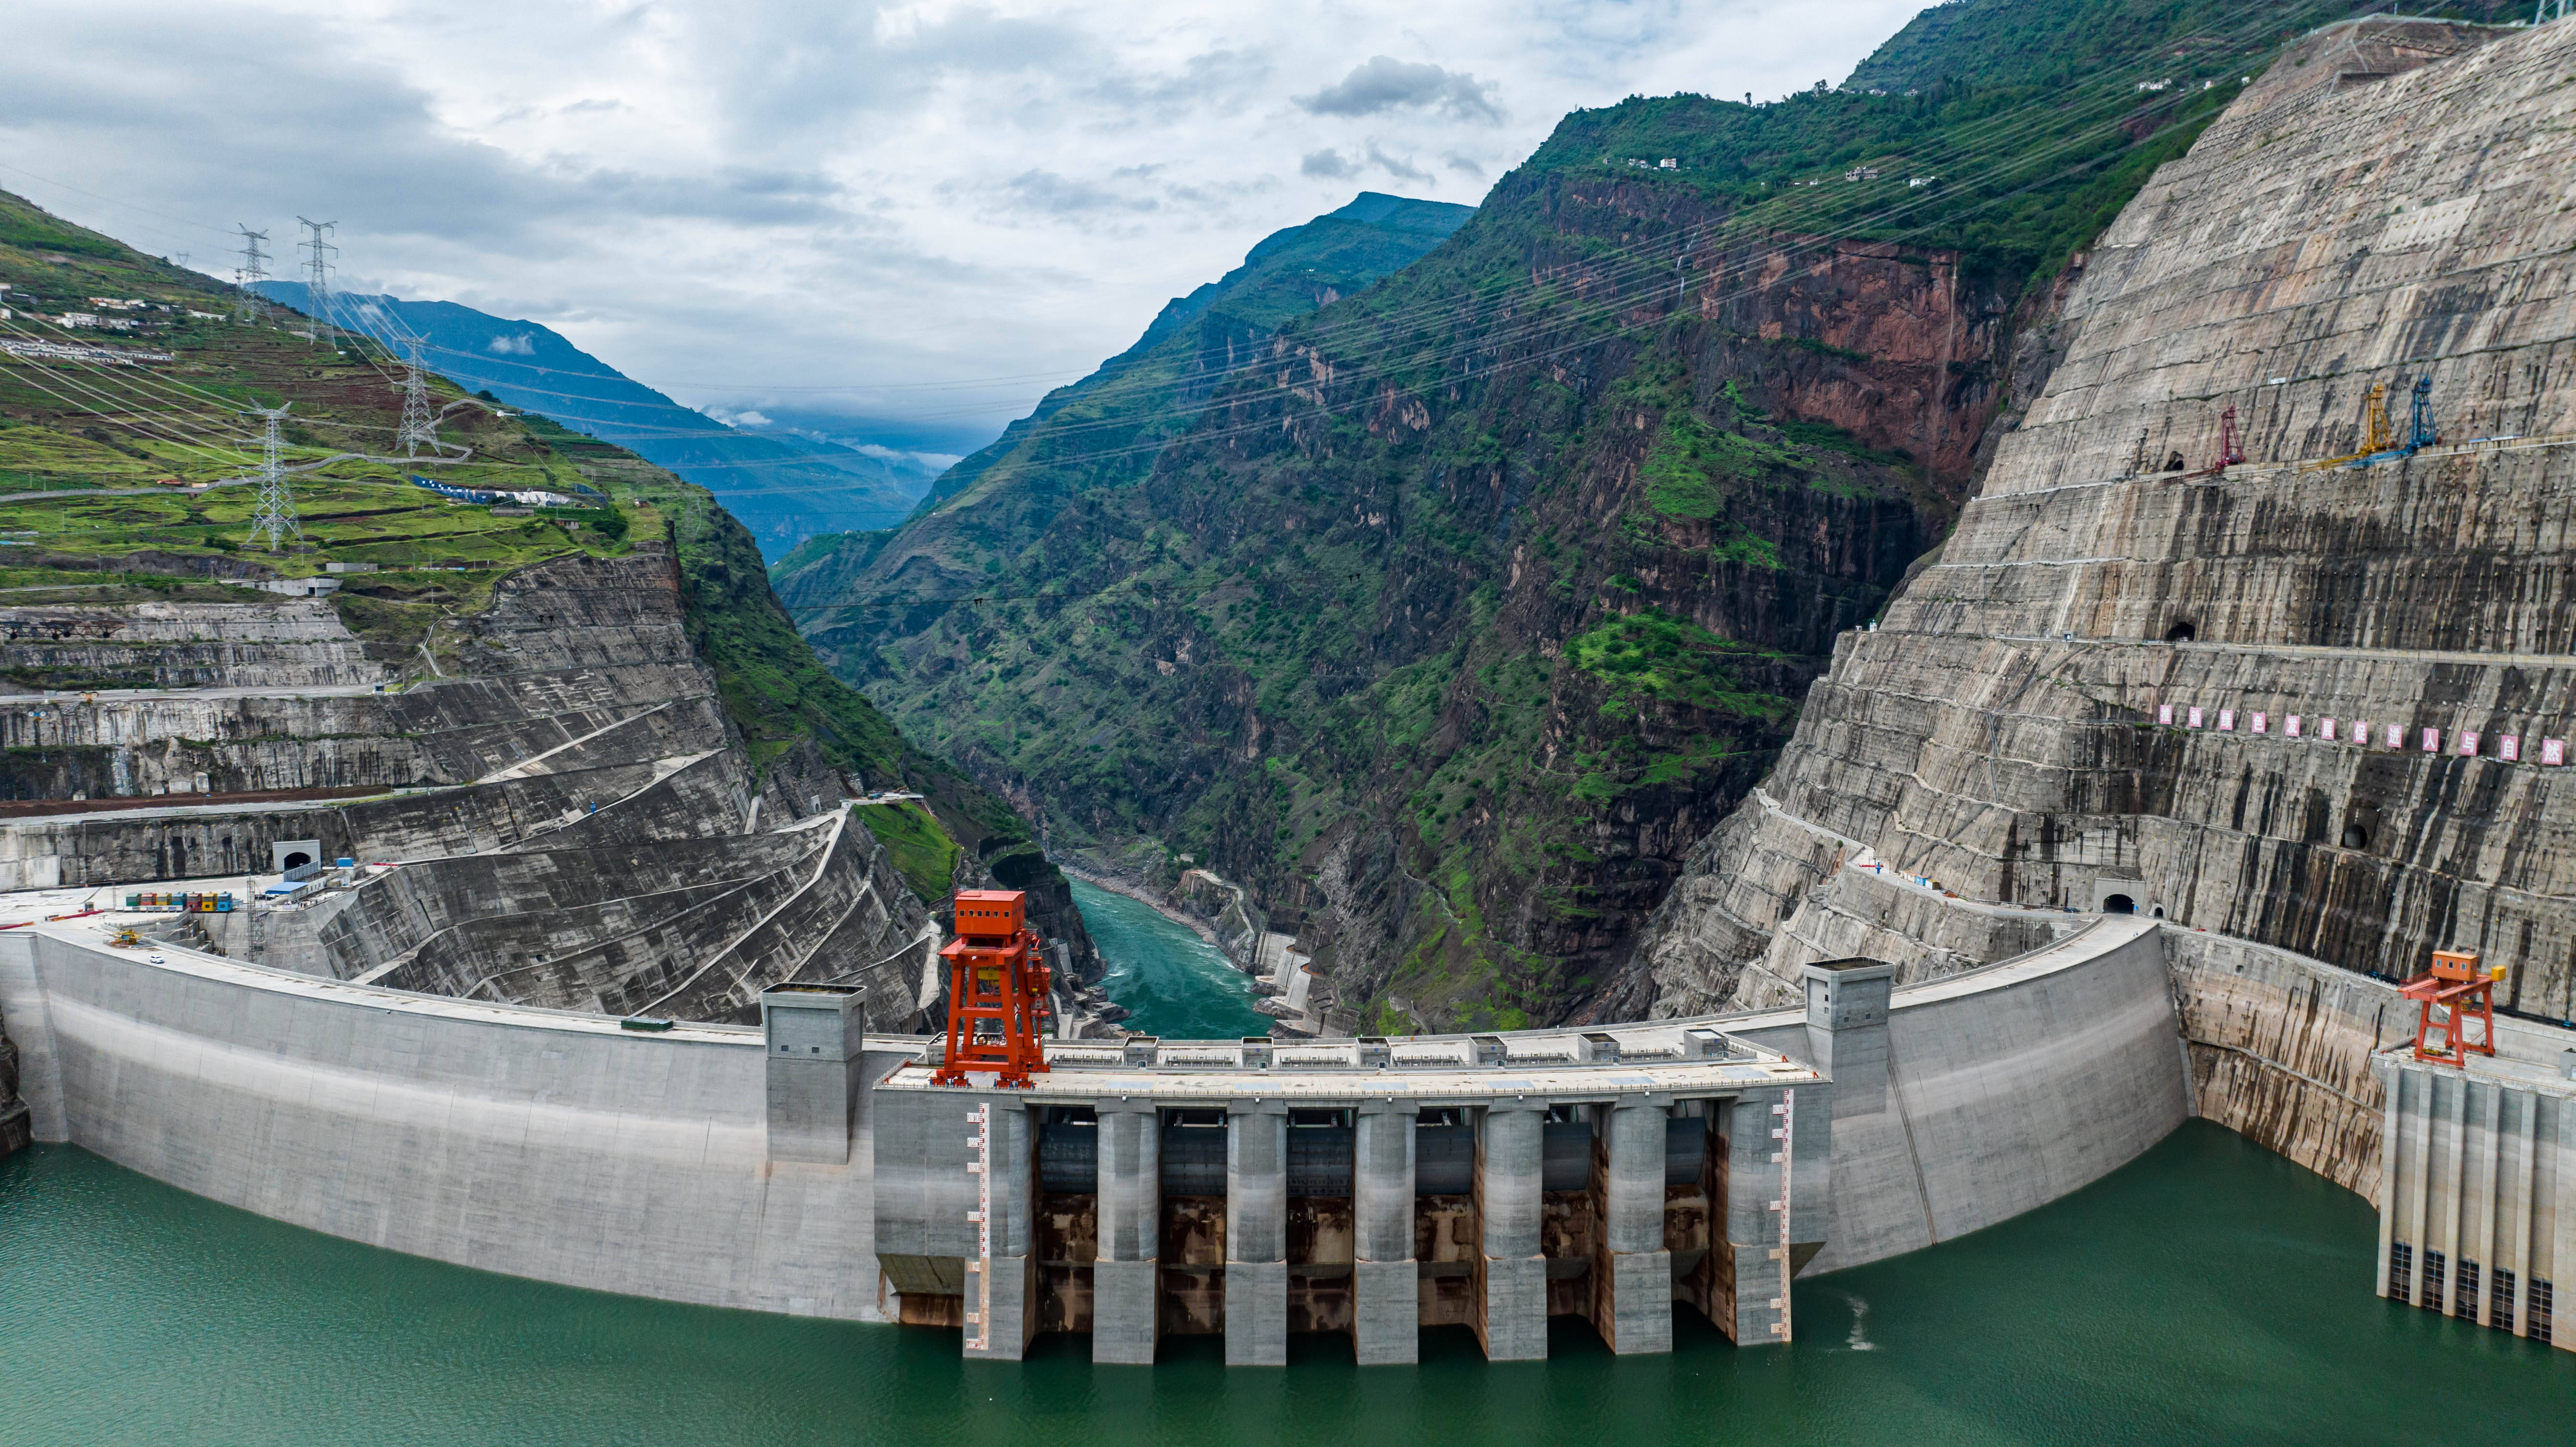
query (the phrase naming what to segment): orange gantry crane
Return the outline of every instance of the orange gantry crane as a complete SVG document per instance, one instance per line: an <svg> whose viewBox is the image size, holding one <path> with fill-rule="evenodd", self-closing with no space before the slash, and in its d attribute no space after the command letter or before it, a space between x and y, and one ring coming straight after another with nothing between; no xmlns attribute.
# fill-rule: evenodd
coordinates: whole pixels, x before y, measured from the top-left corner
<svg viewBox="0 0 2576 1447"><path fill-rule="evenodd" d="M2463 1066L2468 1053L2495 1055L2492 986L2504 976L2504 965L2482 966L2475 950L2434 950L2430 971L2404 984L2401 995L2419 1002L2419 1022L2416 1054L2419 1059Z"/></svg>
<svg viewBox="0 0 2576 1447"><path fill-rule="evenodd" d="M1033 1074L1047 1072L1041 1041L1051 987L1051 970L1041 962L1039 937L1026 927L1024 891L962 890L953 895L956 937L939 952L949 965L949 1018L945 1055L931 1082L940 1085L969 1085L969 1073L992 1073L999 1088L1027 1088Z"/></svg>

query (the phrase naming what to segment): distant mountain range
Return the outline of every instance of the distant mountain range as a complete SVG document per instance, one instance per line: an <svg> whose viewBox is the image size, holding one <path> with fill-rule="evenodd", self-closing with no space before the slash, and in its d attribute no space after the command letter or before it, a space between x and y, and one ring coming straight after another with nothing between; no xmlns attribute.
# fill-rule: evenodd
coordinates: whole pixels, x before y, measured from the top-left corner
<svg viewBox="0 0 2576 1447"><path fill-rule="evenodd" d="M628 449L712 492L757 539L766 560L776 561L812 535L890 528L908 515L950 459L879 448L862 450L808 431L728 425L629 378L540 323L500 318L456 303L406 300L387 295L341 293L332 300L336 323L390 341L388 316L426 341L429 368L465 386ZM310 312L308 288L300 282L268 281L259 287L270 299Z"/></svg>

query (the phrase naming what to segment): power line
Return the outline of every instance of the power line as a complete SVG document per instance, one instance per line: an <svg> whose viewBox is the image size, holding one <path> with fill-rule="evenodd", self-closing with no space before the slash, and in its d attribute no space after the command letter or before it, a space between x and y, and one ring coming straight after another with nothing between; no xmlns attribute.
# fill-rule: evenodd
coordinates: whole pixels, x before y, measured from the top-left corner
<svg viewBox="0 0 2576 1447"><path fill-rule="evenodd" d="M409 339L406 348L406 369L401 385L403 398L401 418L397 430L397 442L406 457L415 456L425 446L435 454L438 448L435 421L430 409L427 386L417 339Z"/></svg>

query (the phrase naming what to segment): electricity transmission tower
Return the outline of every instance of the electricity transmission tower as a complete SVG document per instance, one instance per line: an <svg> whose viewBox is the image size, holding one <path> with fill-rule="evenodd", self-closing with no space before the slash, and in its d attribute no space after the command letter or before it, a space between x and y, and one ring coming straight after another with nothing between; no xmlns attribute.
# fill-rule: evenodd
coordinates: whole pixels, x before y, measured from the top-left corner
<svg viewBox="0 0 2576 1447"><path fill-rule="evenodd" d="M292 404L288 403L275 409L256 409L249 414L264 419L263 460L255 513L250 526L250 538L255 541L264 532L268 535L268 550L276 553L289 535L299 544L302 539L299 518L283 471L281 424Z"/></svg>
<svg viewBox="0 0 2576 1447"><path fill-rule="evenodd" d="M431 410L425 371L421 358L422 340L406 330L402 336L405 352L405 373L402 384L403 404L397 440L407 458L416 456L423 447L436 456L439 451L434 414Z"/></svg>
<svg viewBox="0 0 2576 1447"><path fill-rule="evenodd" d="M245 243L242 249L243 265L236 270L236 283L242 293L237 312L238 318L250 320L266 316L265 299L253 289L257 282L267 278L265 264L269 258L261 246L268 238L267 233L251 231L246 225L237 224L237 228Z"/></svg>
<svg viewBox="0 0 2576 1447"><path fill-rule="evenodd" d="M318 342L327 334L330 314L329 255L339 249L324 239L325 233L336 231L336 222L313 222L300 216L297 221L309 231L309 238L298 245L309 252L308 305L313 324L311 337Z"/></svg>
<svg viewBox="0 0 2576 1447"><path fill-rule="evenodd" d="M2576 13L2576 0L2539 0L2532 23L2535 27Z"/></svg>

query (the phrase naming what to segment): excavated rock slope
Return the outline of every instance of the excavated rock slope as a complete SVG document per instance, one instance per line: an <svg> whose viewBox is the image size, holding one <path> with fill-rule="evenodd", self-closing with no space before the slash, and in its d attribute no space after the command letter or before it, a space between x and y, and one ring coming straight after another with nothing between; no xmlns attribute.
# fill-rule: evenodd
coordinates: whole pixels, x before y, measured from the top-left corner
<svg viewBox="0 0 2576 1447"><path fill-rule="evenodd" d="M2466 944L2511 967L2503 1001L2534 1013L2567 1014L2576 952L2576 782L2538 761L2546 741L2576 735L2576 591L2566 529L2576 506L2576 177L2576 25L2517 31L2384 19L2329 27L2296 46L2121 214L2065 300L2065 358L1996 460L1949 543L1870 632L1845 633L1765 791L1702 844L1639 951L1659 1015L1790 1000L1799 964L1840 953L1878 955L1919 979L2021 949L2030 917L1948 908L1892 876L1926 876L1970 899L2093 908L2116 896L2176 921L2380 975L2416 973L2429 947ZM2401 443L2416 379L2428 376L2442 444L2357 467L2317 464L2362 451L2365 399L2383 385ZM2243 427L2245 464L2210 473L2227 407ZM1888 873L1858 868L1865 846Z"/></svg>
<svg viewBox="0 0 2576 1447"><path fill-rule="evenodd" d="M843 808L844 785L808 743L756 774L708 669L692 649L670 554L649 546L628 557L560 559L503 578L487 610L440 626L447 677L383 694L340 619L322 604L165 604L115 610L0 610L27 667L63 667L65 651L115 646L128 670L179 655L166 691L7 700L0 722L21 790L132 797L133 809L0 820L0 887L72 886L268 872L276 842L314 840L320 857L396 862L397 870L302 909L262 916L256 941L247 914L201 917L227 952L290 968L420 990L565 1008L721 1020L755 1018L759 989L790 978L868 984L870 1024L900 1030L920 1023L938 929L892 868L884 847ZM402 789L359 800L203 801L193 795L336 789ZM265 691L323 681L370 690L285 696ZM360 676L322 678L342 663Z"/></svg>

